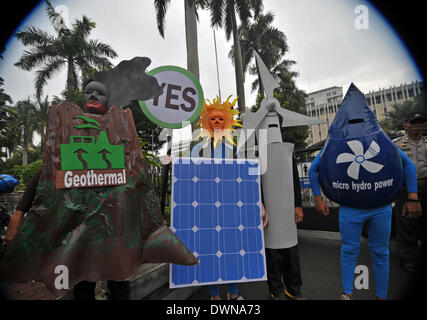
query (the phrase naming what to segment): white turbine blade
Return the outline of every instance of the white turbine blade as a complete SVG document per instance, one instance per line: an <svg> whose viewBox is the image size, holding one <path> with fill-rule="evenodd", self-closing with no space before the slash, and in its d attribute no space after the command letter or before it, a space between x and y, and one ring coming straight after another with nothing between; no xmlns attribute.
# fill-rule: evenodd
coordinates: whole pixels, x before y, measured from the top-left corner
<svg viewBox="0 0 427 320"><path fill-rule="evenodd" d="M374 157L380 153L380 146L374 141L373 140L370 146L367 151L366 151L364 155L365 159L370 159Z"/></svg>
<svg viewBox="0 0 427 320"><path fill-rule="evenodd" d="M355 156L353 154L347 153L342 153L337 157L336 161L337 165L338 163L342 163L351 162L355 160Z"/></svg>
<svg viewBox="0 0 427 320"><path fill-rule="evenodd" d="M359 172L360 168L360 164L354 162L350 164L347 170L347 172L348 176L356 180L358 180Z"/></svg>
<svg viewBox="0 0 427 320"><path fill-rule="evenodd" d="M326 121L314 118L292 111L286 109L281 107L276 107L275 110L282 118L282 127L291 127L296 126L311 125L327 123Z"/></svg>
<svg viewBox="0 0 427 320"><path fill-rule="evenodd" d="M380 164L369 161L365 161L360 165L362 165L364 169L371 173L376 173L380 171L384 166Z"/></svg>
<svg viewBox="0 0 427 320"><path fill-rule="evenodd" d="M273 95L274 89L280 87L278 83L273 77L270 72L267 68L262 60L255 50L253 50L257 63L259 72L261 79L265 92L266 98L271 100L274 96Z"/></svg>
<svg viewBox="0 0 427 320"><path fill-rule="evenodd" d="M246 129L257 129L262 121L263 121L265 117L268 112L267 108L266 108L262 106L261 107L257 112L251 112L250 110L246 110L243 117L243 128ZM250 136L251 135L255 132L253 130L250 135L246 137L248 140Z"/></svg>
<svg viewBox="0 0 427 320"><path fill-rule="evenodd" d="M361 142L357 140L351 140L353 141L348 141L347 143L353 152L356 156L365 154L364 153L363 150L363 146Z"/></svg>

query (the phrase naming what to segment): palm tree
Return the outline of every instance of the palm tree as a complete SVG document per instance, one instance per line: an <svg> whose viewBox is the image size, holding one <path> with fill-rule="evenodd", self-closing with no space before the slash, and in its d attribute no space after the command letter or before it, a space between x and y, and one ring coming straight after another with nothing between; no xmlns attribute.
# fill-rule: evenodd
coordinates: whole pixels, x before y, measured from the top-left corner
<svg viewBox="0 0 427 320"><path fill-rule="evenodd" d="M391 137L397 136L398 132L403 129L404 121L409 118L412 114L417 113L427 114L427 103L424 91L421 95L417 96L412 100L406 101L401 104L397 104L393 106L392 110L387 113L384 120L379 122L384 131Z"/></svg>
<svg viewBox="0 0 427 320"><path fill-rule="evenodd" d="M7 105L13 102L11 97L6 93L3 88L1 88L4 84L4 79L0 77L0 157L4 157L3 148L6 148L6 157L8 156L7 151L10 153L12 145L14 132L12 132L12 126L14 122L15 112L11 107Z"/></svg>
<svg viewBox="0 0 427 320"><path fill-rule="evenodd" d="M38 104L38 107L36 113L37 120L36 122L35 131L40 135L41 139L41 146L43 146L45 141L45 129L47 121L48 111L49 106L53 104L49 102L48 97L47 95L44 100L39 100L37 104ZM73 100L67 100L70 101L75 101Z"/></svg>
<svg viewBox="0 0 427 320"><path fill-rule="evenodd" d="M239 98L238 103L238 108L240 112L244 112L245 104L244 81L242 55L239 32L237 25L236 13L237 13L242 24L247 24L250 17L252 17L252 12L255 19L263 8L262 0L211 0L209 3L209 8L211 15L211 27L225 27L226 39L229 40L233 35L234 59L236 82L237 94Z"/></svg>
<svg viewBox="0 0 427 320"><path fill-rule="evenodd" d="M199 67L198 50L197 27L197 9L199 8L204 9L206 5L207 1L205 0L184 0L185 12L185 25L186 35L187 57L187 69L195 75L198 80L199 78ZM170 4L170 0L154 0L154 4L156 12L157 24L160 35L164 38L165 22L165 18L168 5Z"/></svg>
<svg viewBox="0 0 427 320"><path fill-rule="evenodd" d="M47 7L46 11L50 21L55 28L57 33L55 36L33 26L26 27L23 31L17 33L16 36L26 46L31 46L30 50L26 50L15 65L26 71L36 70L35 87L38 101L42 95L44 87L54 74L67 66L67 77L66 90L77 90L79 82L78 72L87 73L94 69L103 70L111 68L113 64L108 60L117 56L117 54L109 45L93 39L88 39L90 33L97 25L84 15L80 20L76 19L70 30L64 26L59 29L57 23L59 15L54 9L48 0L46 0Z"/></svg>
<svg viewBox="0 0 427 320"><path fill-rule="evenodd" d="M259 54L268 69L270 70L279 65L284 66L285 62L289 67L290 61L281 61L288 50L288 47L285 34L281 31L271 25L274 20L274 15L270 12L264 14L260 13L256 18L253 23L242 24L239 28L241 46L243 62L243 69L245 74L249 67L250 74L257 74L259 78L252 83L252 91L255 91L257 87L261 95L264 92L258 70L256 59L254 59L254 50ZM232 60L234 56L234 47L233 45L229 53L229 56ZM250 63L255 60L255 65Z"/></svg>
<svg viewBox="0 0 427 320"><path fill-rule="evenodd" d="M23 151L23 158L22 163L24 166L27 165L27 150L31 147L34 131L35 133L38 123L38 114L36 106L28 99L26 100L18 101L13 108L16 113L15 121L19 129L20 139L20 143L22 147Z"/></svg>

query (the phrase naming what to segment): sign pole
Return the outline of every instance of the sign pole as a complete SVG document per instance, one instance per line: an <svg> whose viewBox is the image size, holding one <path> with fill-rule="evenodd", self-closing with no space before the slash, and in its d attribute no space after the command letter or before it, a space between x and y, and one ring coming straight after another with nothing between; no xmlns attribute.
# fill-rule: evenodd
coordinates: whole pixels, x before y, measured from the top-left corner
<svg viewBox="0 0 427 320"><path fill-rule="evenodd" d="M163 167L162 184L161 205L161 210L164 217L165 214L166 199L168 192L170 180L170 174L171 164L169 164ZM172 141L173 129L168 129L167 144L167 155L171 156Z"/></svg>

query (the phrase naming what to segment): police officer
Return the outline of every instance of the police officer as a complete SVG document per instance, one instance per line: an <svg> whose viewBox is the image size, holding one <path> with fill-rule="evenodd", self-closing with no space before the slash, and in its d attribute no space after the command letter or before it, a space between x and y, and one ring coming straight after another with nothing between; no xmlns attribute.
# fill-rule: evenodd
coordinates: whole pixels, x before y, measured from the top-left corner
<svg viewBox="0 0 427 320"><path fill-rule="evenodd" d="M409 272L415 272L416 261L418 260L420 243L425 237L425 228L427 205L427 137L422 136L427 120L427 116L417 113L411 115L405 122L403 127L406 131L405 135L394 140L393 141L396 147L400 148L412 161L416 165L416 169L418 186L418 197L421 202L422 208L424 214L419 217L412 217L402 211L403 206L407 198L406 186L404 186L400 195L395 201L398 253L400 257L400 261L403 269Z"/></svg>

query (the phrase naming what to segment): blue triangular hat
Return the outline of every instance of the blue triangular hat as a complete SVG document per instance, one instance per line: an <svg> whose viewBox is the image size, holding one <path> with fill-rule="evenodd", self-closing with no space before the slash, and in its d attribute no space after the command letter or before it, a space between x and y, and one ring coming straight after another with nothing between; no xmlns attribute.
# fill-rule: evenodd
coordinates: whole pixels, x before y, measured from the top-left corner
<svg viewBox="0 0 427 320"><path fill-rule="evenodd" d="M333 139L345 139L369 135L380 131L381 129L373 112L369 108L364 95L352 82L340 106L332 124L329 129L328 138Z"/></svg>

